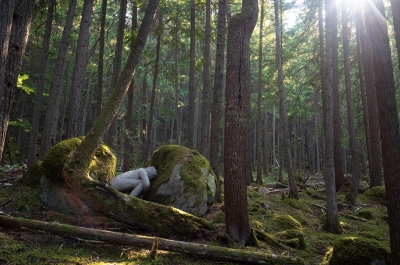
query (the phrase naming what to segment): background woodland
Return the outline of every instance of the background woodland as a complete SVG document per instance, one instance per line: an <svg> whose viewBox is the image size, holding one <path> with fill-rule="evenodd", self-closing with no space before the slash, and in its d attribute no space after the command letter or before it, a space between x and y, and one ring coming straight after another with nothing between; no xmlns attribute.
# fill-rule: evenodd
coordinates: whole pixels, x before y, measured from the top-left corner
<svg viewBox="0 0 400 265"><path fill-rule="evenodd" d="M394 213L399 184L400 140L397 108L400 74L400 26L400 6L398 1L337 1L308 0L287 2L282 0L262 1L258 3L258 19L250 40L249 86L244 93L249 115L235 121L247 128L243 134L246 144L238 148L237 153L245 153L244 177L247 184L254 181L260 184L270 173L282 182L288 177L291 195L296 198L297 189L290 182L298 176L324 178L327 186L327 200L336 201L334 193L346 180L346 173L353 182L353 204L357 193L359 179L363 177L371 187L386 185L388 192L389 224L394 224L398 218ZM14 3L26 7L25 14L20 17L29 20L30 28L26 46L22 50L22 60L16 85L2 89L8 85L7 74L12 71L6 63L2 52L1 70L0 143L1 165L32 164L37 160L42 160L50 148L61 140L87 134L117 82L133 43L146 6L146 1L43 0L37 1L22 0ZM241 1L165 1L161 2L148 39L127 95L121 103L121 107L103 140L114 150L118 158L118 171L125 171L142 166L156 149L167 144L179 144L197 150L210 160L214 173L223 177L225 142L233 130L225 130L231 116L225 116L225 106L229 95L224 88L230 80L225 71L226 36L227 26L231 18L243 8ZM336 209L328 203L327 220L332 217L331 230L335 230ZM2 16L0 33L3 41L7 33L6 17ZM5 11L12 1L1 0L0 12ZM10 50L17 46L10 41ZM242 95L240 88L238 92L239 102ZM400 239L391 238L392 244Z"/></svg>

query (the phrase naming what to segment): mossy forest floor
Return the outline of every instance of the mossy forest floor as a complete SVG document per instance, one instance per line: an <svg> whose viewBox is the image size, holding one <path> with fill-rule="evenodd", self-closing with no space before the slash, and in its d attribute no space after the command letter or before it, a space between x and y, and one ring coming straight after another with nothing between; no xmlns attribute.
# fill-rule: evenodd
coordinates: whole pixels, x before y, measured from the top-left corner
<svg viewBox="0 0 400 265"><path fill-rule="evenodd" d="M325 206L323 187L315 188L309 180L309 188L300 192L298 201L286 198L283 199L282 190L265 195L258 193L259 186L254 185L248 186L248 193L249 213L252 227L269 235L272 239L269 243L259 238L259 247L246 247L247 250L272 254L300 257L308 264L327 264L325 256L329 254L335 240L345 237L352 237L375 241L379 241L385 248L389 248L389 234L383 188L374 189L366 192L358 197L358 203L356 207L351 207L344 201L346 191L338 192L338 199L339 211L347 216L340 215L340 219L344 232L343 236L325 232L322 227L324 211L320 206ZM159 251L155 261L149 258L149 249L106 244L102 242L87 241L76 238L64 238L43 232L25 229L10 229L2 228L0 223L0 264L175 264L234 264L217 260L206 260L193 256L163 251ZM0 214L7 214L12 216L21 217L51 222L66 223L74 225L89 227L96 224L99 220L90 219L80 216L68 216L46 209L40 201L38 189L19 184L18 179L22 174L17 170L13 170L8 172L0 171ZM224 220L223 205L215 203L206 218L214 222L215 230L194 242L228 247L228 243L224 236ZM136 233L146 235L145 233L109 220L107 227L96 227L115 231ZM305 249L299 249L299 232L305 238ZM271 190L277 179L269 178L265 180ZM108 223L101 219L101 224ZM356 216L359 220L351 219Z"/></svg>

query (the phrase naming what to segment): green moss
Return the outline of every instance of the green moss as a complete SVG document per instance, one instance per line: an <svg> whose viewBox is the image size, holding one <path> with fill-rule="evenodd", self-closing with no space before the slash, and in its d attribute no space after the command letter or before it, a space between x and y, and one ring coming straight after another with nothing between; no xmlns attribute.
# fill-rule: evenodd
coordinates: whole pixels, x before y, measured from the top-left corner
<svg viewBox="0 0 400 265"><path fill-rule="evenodd" d="M302 227L302 225L294 218L291 215L287 214L281 215L279 214L274 216L274 222L277 223L281 230L292 229L301 229Z"/></svg>
<svg viewBox="0 0 400 265"><path fill-rule="evenodd" d="M386 195L385 188L381 186L375 186L365 192L359 196L358 195L358 200L369 203L379 203L385 205L386 205Z"/></svg>
<svg viewBox="0 0 400 265"><path fill-rule="evenodd" d="M292 198L286 198L282 201L285 203L297 209L307 213L311 213L312 211L311 209L304 200L300 199L297 200Z"/></svg>
<svg viewBox="0 0 400 265"><path fill-rule="evenodd" d="M44 158L41 167L42 173L46 175L49 178L56 182L62 182L61 173L65 163L71 158L72 153L81 142L83 137L73 138L62 141L58 143L52 147Z"/></svg>
<svg viewBox="0 0 400 265"><path fill-rule="evenodd" d="M98 149L96 151L94 158L91 163L90 170L91 177L92 175L96 176L99 181L102 182L108 182L112 180L115 176L116 174L116 158L113 152L108 146L103 143L102 143Z"/></svg>
<svg viewBox="0 0 400 265"><path fill-rule="evenodd" d="M65 140L60 142L51 148L46 156L45 156L41 165L41 171L49 178L56 182L62 182L61 173L65 163L70 159L74 151L81 143L84 137L78 137ZM109 147L102 143L96 152L94 158L91 163L89 169L91 173L91 177L103 182L106 182L110 180L115 177L116 167L116 158L112 151L111 151Z"/></svg>
<svg viewBox="0 0 400 265"><path fill-rule="evenodd" d="M372 220L374 217L374 216L373 212L369 209L362 209L355 214L358 216L364 218L368 220Z"/></svg>
<svg viewBox="0 0 400 265"><path fill-rule="evenodd" d="M255 220L251 220L251 227L260 231L266 231L266 229L264 225L264 224L259 221Z"/></svg>
<svg viewBox="0 0 400 265"><path fill-rule="evenodd" d="M42 162L38 161L37 161L22 175L24 176L20 179L20 183L34 188L38 188L40 183L40 179L42 174L41 170L41 166Z"/></svg>
<svg viewBox="0 0 400 265"><path fill-rule="evenodd" d="M388 264L390 264L390 252L389 248L383 245L379 241L358 237L342 237L335 241L334 244L333 250L330 256L329 261L329 265L344 264L371 264L372 261L379 260L384 261Z"/></svg>
<svg viewBox="0 0 400 265"><path fill-rule="evenodd" d="M175 166L181 166L180 173L181 180L185 182L185 192L196 194L209 191L207 181L205 174L212 174L215 182L215 175L211 168L208 160L197 151L178 145L167 145L162 147L154 152L151 159L147 164L155 167L158 173L156 178L152 181L152 187L158 187L162 184L169 181L169 178L174 170ZM152 201L168 200L168 198L155 199L156 195L157 189L151 189L147 195L146 198ZM194 206L196 206L202 202L200 201L196 201ZM194 176L205 176L198 178L192 176ZM211 194L205 194L203 195L211 196Z"/></svg>
<svg viewBox="0 0 400 265"><path fill-rule="evenodd" d="M306 192L306 194L312 198L322 200L326 200L325 196L316 190L312 189L308 189Z"/></svg>

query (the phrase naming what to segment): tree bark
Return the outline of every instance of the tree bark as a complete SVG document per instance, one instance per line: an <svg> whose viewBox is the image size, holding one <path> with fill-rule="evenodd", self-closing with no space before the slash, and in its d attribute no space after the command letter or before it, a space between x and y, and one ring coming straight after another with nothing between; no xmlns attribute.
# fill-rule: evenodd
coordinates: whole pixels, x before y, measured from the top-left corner
<svg viewBox="0 0 400 265"><path fill-rule="evenodd" d="M140 153L141 157L140 159L141 163L145 164L147 157L146 146L147 138L150 137L147 133L147 128L148 126L146 118L146 111L148 103L147 94L147 79L144 75L143 82L140 93L140 115L140 141L139 146L141 151Z"/></svg>
<svg viewBox="0 0 400 265"><path fill-rule="evenodd" d="M211 125L210 146L210 165L217 177L216 195L215 196L217 202L221 202L221 184L219 180L220 170L220 149L222 130L220 125L222 117L222 99L224 87L224 79L223 81L224 73L225 33L226 29L226 0L219 0L218 5L218 16L217 37L217 41L215 65L214 87Z"/></svg>
<svg viewBox="0 0 400 265"><path fill-rule="evenodd" d="M361 97L363 113L364 128L366 141L367 154L367 158L370 159L371 157L371 153L370 132L369 119L367 101L365 89L365 75L363 71L363 66L362 59L363 55L361 53L361 39L360 35L362 34L361 31L362 22L360 20L362 19L361 10L361 6L358 6L356 12L356 41L357 41L356 45L356 49L358 69L358 77L359 77ZM365 167L365 174L366 172L366 165Z"/></svg>
<svg viewBox="0 0 400 265"><path fill-rule="evenodd" d="M98 62L97 73L96 99L95 110L95 117L98 117L101 111L102 105L103 84L104 64L104 58L105 36L105 27L106 23L107 7L107 0L102 0L101 11L99 41Z"/></svg>
<svg viewBox="0 0 400 265"><path fill-rule="evenodd" d="M293 257L273 255L269 255L238 249L226 248L218 246L171 240L167 239L130 234L116 232L75 226L63 224L52 223L21 218L11 217L0 215L0 224L8 227L17 228L28 228L47 232L64 237L70 238L72 237L93 240L101 241L113 244L137 247L151 249L154 241L158 242L158 250L162 250L181 253L185 254L194 255L201 258L222 260L232 262L256 264L304 264L303 260Z"/></svg>
<svg viewBox="0 0 400 265"><path fill-rule="evenodd" d="M19 0L14 2L14 9L12 12L11 31L9 41L7 58L5 60L4 73L0 95L2 96L0 103L0 162L2 157L4 147L11 113L11 109L13 104L18 76L21 69L23 57L25 51L34 9L34 0ZM7 3L2 1L1 3L2 13L4 9L10 11L11 6L7 7ZM7 34L6 32L2 49L7 43ZM5 20L9 22L9 18L7 14ZM5 25L7 31L10 24Z"/></svg>
<svg viewBox="0 0 400 265"><path fill-rule="evenodd" d="M276 42L276 56L278 72L278 85L279 89L280 109L280 116L283 135L283 139L285 144L285 156L287 163L287 168L289 187L289 197L293 198L298 199L298 192L296 182L294 178L292 163L291 150L291 142L290 140L291 136L289 130L285 100L285 96L283 80L282 58L282 54L281 45L282 47L281 36L280 24L279 15L279 4L278 0L274 0L275 12L275 20Z"/></svg>
<svg viewBox="0 0 400 265"><path fill-rule="evenodd" d="M365 74L367 102L368 106L369 130L371 149L371 157L369 157L369 161L370 187L378 186L382 186L382 175L380 142L381 140L379 133L379 118L376 88L376 84L374 67L373 54L371 46L371 39L373 38L367 26L364 31L362 21L360 19L361 46L363 57L363 62ZM364 8L368 13L368 7L369 3L365 2L364 4ZM368 16L366 12L364 17Z"/></svg>
<svg viewBox="0 0 400 265"><path fill-rule="evenodd" d="M79 136L81 120L80 114L81 110L82 100L82 94L84 83L85 71L86 67L88 46L89 42L90 30L92 19L94 0L85 0L83 6L82 15L80 25L79 35L76 53L74 68L74 72L72 82L72 90L70 99L69 112L68 110L69 115L68 126L66 135L68 139L69 138Z"/></svg>
<svg viewBox="0 0 400 265"><path fill-rule="evenodd" d="M379 119L381 138L382 157L387 198L387 205L388 211L391 248L391 256L393 264L400 264L400 214L399 216L400 203L399 199L400 193L400 182L397 180L400 175L400 136L395 84L393 73L391 52L386 19L384 5L382 0L373 0L371 5L367 7L369 9L367 13L366 20L368 27L373 38L371 38L376 79L377 93L377 99L379 114Z"/></svg>
<svg viewBox="0 0 400 265"><path fill-rule="evenodd" d="M391 5L391 8L392 12L393 22L395 34L396 46L398 58L398 66L400 69L400 2L397 0L392 0L390 1Z"/></svg>
<svg viewBox="0 0 400 265"><path fill-rule="evenodd" d="M15 1L13 0L2 0L0 3L0 88L4 88L3 87L5 74L5 67L8 54L10 37L11 33L13 13ZM0 89L0 98L4 98L4 90ZM0 145L0 160L1 162L2 150L4 145ZM0 140L6 137L6 136L1 135Z"/></svg>
<svg viewBox="0 0 400 265"><path fill-rule="evenodd" d="M162 16L163 15L159 14L158 29L156 48L155 64L154 68L152 88L151 92L150 105L149 113L148 128L147 135L148 135L146 144L145 153L146 153L145 160L148 160L153 151L152 148L154 140L153 137L154 118L156 110L155 108L156 100L156 91L158 75L160 56L161 36L162 20Z"/></svg>
<svg viewBox="0 0 400 265"><path fill-rule="evenodd" d="M187 141L187 147L192 148L190 149L195 149L196 141L197 137L195 137L195 105L196 90L195 85L195 68L196 52L195 39L196 35L195 28L195 0L190 0L190 26L191 24L190 33L190 58L189 81L189 95L187 123L187 133L186 137Z"/></svg>
<svg viewBox="0 0 400 265"><path fill-rule="evenodd" d="M59 120L59 119L65 115L60 115L61 100L61 96L63 89L62 79L64 70L64 67L66 59L67 51L70 41L70 35L77 3L77 0L70 0L66 19L62 35L55 65L51 87L48 101L46 109L52 109L45 112L44 122L41 140L39 159L43 159L52 146L57 143L57 129ZM59 135L58 139L60 139L62 135Z"/></svg>
<svg viewBox="0 0 400 265"><path fill-rule="evenodd" d="M247 204L247 187L246 182L247 170L246 166L248 154L245 149L249 140L246 136L248 136L247 122L249 118L248 98L250 97L250 61L250 37L257 21L258 11L258 0L243 0L241 12L230 19L228 26L226 88L225 127L224 158L224 164L225 192L224 196L225 208L225 219L228 232L233 239L244 245L249 240L250 234L250 228Z"/></svg>
<svg viewBox="0 0 400 265"><path fill-rule="evenodd" d="M335 174L335 180L336 190L338 190L342 185L345 182L344 175L343 154L341 142L342 132L341 126L340 103L339 80L338 51L338 47L337 14L336 0L332 0L332 31L332 41L333 71L333 93L334 131L334 152Z"/></svg>
<svg viewBox="0 0 400 265"><path fill-rule="evenodd" d="M53 17L56 0L50 0L48 4L48 8L46 21L45 30L43 38L42 51L38 70L39 70L37 82L37 86L31 123L32 129L30 133L28 145L28 166L33 165L36 159L37 140L39 132L39 123L41 115L43 100L45 77L47 66L48 56L52 29Z"/></svg>
<svg viewBox="0 0 400 265"><path fill-rule="evenodd" d="M203 80L202 102L201 119L201 142L199 147L202 154L208 159L210 158L210 146L209 142L210 130L210 85L211 57L211 5L210 0L206 0L206 20L205 29L204 52Z"/></svg>
<svg viewBox="0 0 400 265"><path fill-rule="evenodd" d="M118 23L117 36L113 64L112 76L111 81L110 90L113 88L117 81L121 70L122 55L124 42L124 32L126 21L127 0L120 0L120 6ZM114 119L110 126L107 136L107 142L111 148L115 148L117 140L117 124L118 120Z"/></svg>
<svg viewBox="0 0 400 265"><path fill-rule="evenodd" d="M357 146L357 142L354 123L353 102L353 97L352 95L351 84L349 46L349 35L347 23L348 19L347 10L347 2L342 2L342 20L343 42L343 47L344 69L345 77L346 99L347 107L348 125L348 129L349 133L351 154L352 160L352 176L349 194L347 197L348 201L354 206L356 205L356 198L358 193L359 181L360 177L359 162L359 154Z"/></svg>
<svg viewBox="0 0 400 265"><path fill-rule="evenodd" d="M333 6L336 1L327 0L325 8L326 18L326 68L325 72L326 80L326 89L323 93L324 124L325 145L324 176L326 191L326 199L327 209L326 218L324 226L325 230L335 233L341 233L342 229L339 222L338 215L338 210L336 200L335 172L334 157L333 158L334 151L334 123L333 118L334 114L333 107L333 48L333 25L334 27L332 9L337 7Z"/></svg>
<svg viewBox="0 0 400 265"><path fill-rule="evenodd" d="M179 49L177 44L174 49L174 75L175 97L175 118L176 138L175 143L179 145L181 144L181 132L182 124L181 120L182 112L182 108L180 105L180 88L179 75L180 71L179 64ZM180 38L179 31L179 15L178 12L175 18L175 25L174 25L176 29L175 35L175 39L174 41L178 43ZM173 135L173 131L171 134Z"/></svg>
<svg viewBox="0 0 400 265"><path fill-rule="evenodd" d="M257 143L256 147L257 157L257 173L256 180L258 184L263 184L262 176L263 154L263 149L262 142L263 138L262 121L263 117L262 116L262 103L261 105L262 97L262 89L263 85L262 78L262 74L263 50L262 48L263 44L263 34L264 12L264 3L262 0L261 5L260 27L259 34L259 46L258 57L259 55L258 62L258 74L257 105ZM266 146L263 147L266 148Z"/></svg>
<svg viewBox="0 0 400 265"><path fill-rule="evenodd" d="M133 78L128 91L128 96L127 109L125 118L126 124L126 129L124 132L124 142L123 161L123 165L122 167L124 172L128 171L132 169L132 163L133 143L132 138L134 134L133 117L133 109L134 87L134 83L135 79ZM138 26L137 23L137 6L136 2L132 1L132 23L131 32L132 36L136 31ZM135 38L131 37L131 45L130 49L134 49L134 39Z"/></svg>

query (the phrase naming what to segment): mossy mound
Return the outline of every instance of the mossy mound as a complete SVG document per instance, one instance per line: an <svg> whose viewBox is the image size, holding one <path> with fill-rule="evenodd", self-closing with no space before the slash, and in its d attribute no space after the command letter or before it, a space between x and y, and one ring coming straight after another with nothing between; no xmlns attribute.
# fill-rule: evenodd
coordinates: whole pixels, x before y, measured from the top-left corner
<svg viewBox="0 0 400 265"><path fill-rule="evenodd" d="M277 233L275 236L279 242L280 242L290 247L298 249L304 249L306 246L304 241L304 237L300 229L289 229Z"/></svg>
<svg viewBox="0 0 400 265"><path fill-rule="evenodd" d="M304 200L300 199L297 200L292 198L286 198L282 201L285 203L296 209L301 210L305 212L310 213L312 212L311 208L309 206Z"/></svg>
<svg viewBox="0 0 400 265"><path fill-rule="evenodd" d="M386 205L386 195L385 188L381 186L375 186L365 192L358 197L359 200L364 202L373 203L377 203L381 204Z"/></svg>
<svg viewBox="0 0 400 265"><path fill-rule="evenodd" d="M86 213L90 210L86 204L77 199L75 195L71 191L69 186L65 184L62 176L62 172L64 165L70 159L77 147L81 144L83 137L73 138L62 141L51 148L41 164L41 170L42 174L40 182L40 198L45 205L53 209L63 213L69 213L81 215ZM103 142L97 150L94 157L90 164L89 170L89 174L91 178L104 183L111 181L115 177L116 169L116 157L110 149Z"/></svg>
<svg viewBox="0 0 400 265"><path fill-rule="evenodd" d="M328 252L326 258L330 265L355 264L372 264L375 262L374 264L391 264L390 256L390 252L389 248L383 245L379 241L358 237L344 237L337 239L334 243L333 250Z"/></svg>
<svg viewBox="0 0 400 265"><path fill-rule="evenodd" d="M374 216L373 212L369 209L362 209L356 213L356 215L363 218L368 220L372 220L374 217Z"/></svg>
<svg viewBox="0 0 400 265"><path fill-rule="evenodd" d="M288 214L281 215L279 214L274 216L273 221L278 225L281 230L281 231L289 229L302 229L302 224L290 215Z"/></svg>
<svg viewBox="0 0 400 265"><path fill-rule="evenodd" d="M197 216L203 216L214 201L216 186L216 177L210 166L209 161L197 151L178 145L167 145L155 151L151 159L147 164L157 168L157 176L151 182L150 188L145 197L146 200L166 205L172 206Z"/></svg>
<svg viewBox="0 0 400 265"><path fill-rule="evenodd" d="M47 155L45 156L41 165L41 172L49 179L56 183L62 182L61 173L65 163L70 159L74 151L81 143L84 137L78 137L65 140L58 143L50 149ZM116 157L108 146L102 143L95 153L95 156L90 166L90 176L102 182L107 182L115 177L116 169Z"/></svg>

